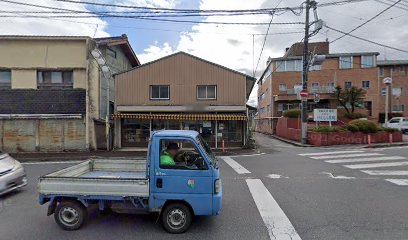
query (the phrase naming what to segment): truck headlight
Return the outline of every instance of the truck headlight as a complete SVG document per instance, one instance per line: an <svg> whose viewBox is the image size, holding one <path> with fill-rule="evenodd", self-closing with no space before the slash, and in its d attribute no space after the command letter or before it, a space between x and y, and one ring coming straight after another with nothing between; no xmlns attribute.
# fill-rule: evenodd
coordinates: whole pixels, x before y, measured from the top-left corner
<svg viewBox="0 0 408 240"><path fill-rule="evenodd" d="M220 187L221 182L220 184L220 179L216 179L214 183L214 190L215 194L218 194L220 191L220 189L221 185Z"/></svg>

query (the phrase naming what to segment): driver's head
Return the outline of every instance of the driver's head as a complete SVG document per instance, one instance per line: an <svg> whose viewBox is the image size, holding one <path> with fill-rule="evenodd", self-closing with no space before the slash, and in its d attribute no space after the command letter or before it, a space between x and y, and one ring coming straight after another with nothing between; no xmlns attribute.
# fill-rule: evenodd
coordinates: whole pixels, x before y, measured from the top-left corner
<svg viewBox="0 0 408 240"><path fill-rule="evenodd" d="M177 153L179 149L179 148L178 144L174 142L170 142L167 146L167 152L170 156L174 157Z"/></svg>

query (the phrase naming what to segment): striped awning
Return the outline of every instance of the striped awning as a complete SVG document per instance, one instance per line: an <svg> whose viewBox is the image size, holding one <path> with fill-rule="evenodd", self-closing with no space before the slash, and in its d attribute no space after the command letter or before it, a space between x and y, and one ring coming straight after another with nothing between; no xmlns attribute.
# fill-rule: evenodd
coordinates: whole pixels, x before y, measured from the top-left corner
<svg viewBox="0 0 408 240"><path fill-rule="evenodd" d="M113 114L114 119L115 118L119 118L140 119L150 119L173 120L203 120L207 121L216 120L231 120L246 121L247 117L243 114Z"/></svg>

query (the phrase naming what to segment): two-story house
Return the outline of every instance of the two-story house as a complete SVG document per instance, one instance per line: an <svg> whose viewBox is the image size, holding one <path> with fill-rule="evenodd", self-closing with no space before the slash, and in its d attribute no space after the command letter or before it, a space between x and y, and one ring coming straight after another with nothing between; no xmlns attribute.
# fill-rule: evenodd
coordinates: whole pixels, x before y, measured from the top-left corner
<svg viewBox="0 0 408 240"><path fill-rule="evenodd" d="M388 109L388 113L399 113L406 117L408 116L408 95L406 91L408 90L408 60L378 60L379 74L379 79L380 91L381 93L379 97L380 101L380 105L379 106L383 114L385 111L385 103L386 93L387 89L385 84L383 83L383 79L387 77L391 77L392 81L391 85L389 89L389 105L390 109Z"/></svg>
<svg viewBox="0 0 408 240"><path fill-rule="evenodd" d="M255 81L253 77L222 66L183 52L178 52L132 69L128 71L115 75L115 144L116 148L135 147L147 147L149 137L152 131L164 129L182 129L199 131L211 146L215 148L221 148L223 142L225 147L241 147L245 142L247 131L247 124L246 103Z"/></svg>
<svg viewBox="0 0 408 240"><path fill-rule="evenodd" d="M379 107L379 93L377 60L378 52L335 53L329 52L329 42L317 42L315 43L310 43L309 48L312 53L327 56L321 65L312 66L309 73L308 86L309 95L308 98L308 111L311 118L315 108L338 108L337 100L332 96L336 86L346 89L354 86L365 89L365 97L363 111L372 119L378 119L380 111ZM258 83L258 108L259 114L257 128L258 131L271 133L272 129L272 119L282 116L283 111L300 107L300 98L299 93L302 89L302 65L303 43L296 43L287 49L283 57L269 59L265 70ZM320 102L314 102L315 94L320 98Z"/></svg>
<svg viewBox="0 0 408 240"><path fill-rule="evenodd" d="M86 151L106 147L104 119L106 115L106 89L109 80L113 90L113 79L106 80L102 75L97 61L92 57L91 52L94 48L99 48L112 72L122 71L141 65L129 44L126 35L122 36L96 39L84 36L0 36L0 151L13 152L24 151L28 152L41 151ZM110 99L114 99L112 90Z"/></svg>

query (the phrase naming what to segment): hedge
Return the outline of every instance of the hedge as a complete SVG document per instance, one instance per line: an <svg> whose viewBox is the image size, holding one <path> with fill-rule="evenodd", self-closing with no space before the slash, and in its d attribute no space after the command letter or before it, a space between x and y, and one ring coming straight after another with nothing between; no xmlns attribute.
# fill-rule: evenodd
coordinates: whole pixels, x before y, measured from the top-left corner
<svg viewBox="0 0 408 240"><path fill-rule="evenodd" d="M287 110L283 112L283 116L287 118L299 118L301 114L301 111L298 109L289 109L291 110Z"/></svg>
<svg viewBox="0 0 408 240"><path fill-rule="evenodd" d="M354 120L350 122L349 121L349 125L353 125L357 126L360 132L367 133L375 133L379 131L379 129L375 123L367 120Z"/></svg>
<svg viewBox="0 0 408 240"><path fill-rule="evenodd" d="M354 119L367 118L367 115L362 113L358 113L356 112L354 113L347 113L343 116L347 117L345 118Z"/></svg>
<svg viewBox="0 0 408 240"><path fill-rule="evenodd" d="M321 126L319 127L312 128L314 129L311 131L316 132L339 132L342 130L336 127L325 126Z"/></svg>

